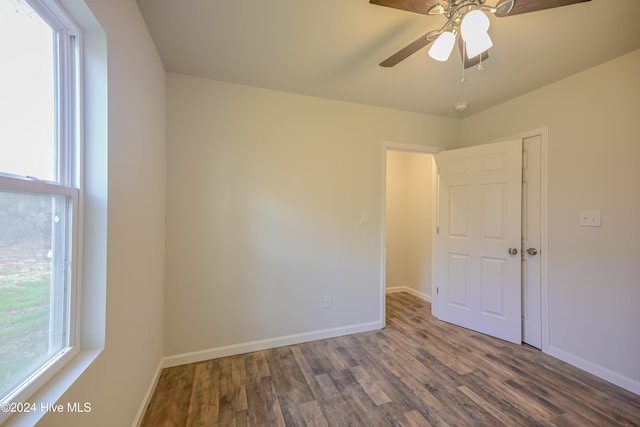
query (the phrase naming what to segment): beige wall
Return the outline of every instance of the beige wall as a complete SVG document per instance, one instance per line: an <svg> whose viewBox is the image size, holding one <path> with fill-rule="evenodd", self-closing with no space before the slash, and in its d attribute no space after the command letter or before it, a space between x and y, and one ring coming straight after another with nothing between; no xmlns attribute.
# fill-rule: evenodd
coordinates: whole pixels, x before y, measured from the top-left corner
<svg viewBox="0 0 640 427"><path fill-rule="evenodd" d="M407 247L405 243L406 230L404 216L406 210L405 167L405 152L389 150L387 154L386 175L386 287L391 288L401 286L408 286L409 280L405 263Z"/></svg>
<svg viewBox="0 0 640 427"><path fill-rule="evenodd" d="M415 144L453 146L458 138L459 121L261 89L178 75L168 74L168 161L167 270L165 321L165 355L172 356L294 335L361 325L377 326L381 319L381 233L383 141L397 141ZM333 309L323 309L323 295L333 295ZM369 222L361 223L361 211L368 211Z"/></svg>
<svg viewBox="0 0 640 427"><path fill-rule="evenodd" d="M106 256L108 261L106 271L95 272L94 277L107 275L106 289L97 290L95 298L106 299L106 313L85 313L85 317L96 316L95 322L104 322L106 335L104 351L57 402L66 406L67 402L91 403L91 412L82 414L72 413L48 413L38 426L130 426L150 386L162 356L163 326L166 141L165 132L165 72L134 0L86 0L105 33L108 62L107 84L108 88L108 122L91 125L108 134L108 147L102 153L94 153L101 159L87 163L88 175L108 176L104 190L109 192L105 201L100 194L89 194L90 203L99 215L106 214ZM94 68L105 69L104 59L92 54L88 59ZM92 110L101 101L90 96L87 101ZM88 292L93 292L96 284L89 279L84 285ZM89 84L100 84L94 79ZM96 147L91 147L86 151L94 151ZM97 29L90 29L89 36Z"/></svg>
<svg viewBox="0 0 640 427"><path fill-rule="evenodd" d="M463 120L462 125L462 144L466 146L489 141L548 125L549 145L549 246L547 255L549 264L550 353L612 379L640 393L640 339L635 329L640 323L640 266L637 249L640 238L640 169L637 165L640 154L638 124L640 114L640 50L638 50ZM577 225L580 210L600 210L602 214L602 228L588 228Z"/></svg>
<svg viewBox="0 0 640 427"><path fill-rule="evenodd" d="M431 298L431 289L432 221L432 212L435 201L432 189L433 183L432 174L433 158L431 154L389 150L387 156L386 231L387 235L386 272L386 282L387 288L406 286L416 291L424 298Z"/></svg>
<svg viewBox="0 0 640 427"><path fill-rule="evenodd" d="M632 252L630 234L637 236L638 226L631 220L638 205L638 172L631 167L640 145L633 143L634 117L638 117L638 51L469 118L458 121L301 96L169 74L169 205L167 225L167 273L165 321L165 355L171 356L331 328L379 321L379 224L381 140L455 147L459 129L465 146L482 143L546 126L549 131L550 204L549 295L551 353L629 388L637 387L639 341L630 340L625 328L639 320L632 301L638 301L637 268L630 259ZM576 226L580 209L602 209L604 226L596 230ZM322 296L334 295L334 309L322 309ZM358 221L362 209L370 213L368 225ZM205 336L193 324L211 332ZM202 210L186 209L196 203Z"/></svg>

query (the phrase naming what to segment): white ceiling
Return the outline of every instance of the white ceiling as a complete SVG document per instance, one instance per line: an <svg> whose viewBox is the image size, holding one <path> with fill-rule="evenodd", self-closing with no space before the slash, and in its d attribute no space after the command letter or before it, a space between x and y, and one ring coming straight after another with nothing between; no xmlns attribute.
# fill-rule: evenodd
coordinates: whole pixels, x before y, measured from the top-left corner
<svg viewBox="0 0 640 427"><path fill-rule="evenodd" d="M369 4L368 0L137 0L147 25L167 71L302 94L444 116L465 117L636 49L640 48L640 0L594 0L569 6L502 18L491 17L490 32L494 45L482 72L472 68L465 71L466 83L461 85L462 66L459 55L452 55L448 62L440 63L427 57L428 46L391 69L379 67L378 63L427 32L440 27L446 20L440 16L428 16ZM452 106L458 101L469 101L469 109L463 113L457 113Z"/></svg>

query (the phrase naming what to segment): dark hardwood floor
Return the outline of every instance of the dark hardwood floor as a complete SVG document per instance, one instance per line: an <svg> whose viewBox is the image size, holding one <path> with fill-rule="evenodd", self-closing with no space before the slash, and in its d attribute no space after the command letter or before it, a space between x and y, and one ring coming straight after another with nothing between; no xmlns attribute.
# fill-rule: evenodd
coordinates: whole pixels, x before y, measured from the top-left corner
<svg viewBox="0 0 640 427"><path fill-rule="evenodd" d="M164 369L142 423L145 426L468 426L640 426L640 397L525 345L517 346L439 321L430 316L430 304L405 293L387 295L387 326L384 330L295 345Z"/></svg>

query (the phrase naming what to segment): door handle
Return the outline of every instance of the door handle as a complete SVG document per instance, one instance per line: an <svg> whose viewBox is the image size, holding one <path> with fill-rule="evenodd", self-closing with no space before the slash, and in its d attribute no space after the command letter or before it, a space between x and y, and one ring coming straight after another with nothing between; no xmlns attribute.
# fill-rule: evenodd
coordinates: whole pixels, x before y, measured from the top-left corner
<svg viewBox="0 0 640 427"><path fill-rule="evenodd" d="M517 248L509 248L508 251L509 254L512 255L516 255L518 252Z"/></svg>
<svg viewBox="0 0 640 427"><path fill-rule="evenodd" d="M532 255L532 256L537 254L538 252L539 251L535 248L529 248L526 250L527 254Z"/></svg>

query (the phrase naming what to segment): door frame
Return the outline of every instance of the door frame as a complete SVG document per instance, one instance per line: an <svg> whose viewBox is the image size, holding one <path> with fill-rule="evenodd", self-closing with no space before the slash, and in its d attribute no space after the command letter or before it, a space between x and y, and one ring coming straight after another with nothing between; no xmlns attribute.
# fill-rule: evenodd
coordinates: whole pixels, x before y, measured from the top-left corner
<svg viewBox="0 0 640 427"><path fill-rule="evenodd" d="M541 352L549 353L550 343L549 314L549 293L548 270L548 263L550 258L548 241L549 219L549 202L548 193L549 187L548 180L549 176L548 153L548 127L543 127L526 131L493 141L497 142L502 140L519 138L523 140L531 137L540 136L540 213L540 244L539 253L541 265L540 277L541 283Z"/></svg>
<svg viewBox="0 0 640 427"><path fill-rule="evenodd" d="M523 139L537 136L541 137L540 203L541 215L541 228L540 232L541 240L539 251L541 258L541 330L542 334L541 351L548 353L550 345L549 314L549 293L548 270L549 255L548 236L549 224L548 217L549 204L548 193L549 188L548 181L548 126L529 130L494 140L486 143L498 142L511 139ZM386 323L386 224L386 207L387 151L401 151L431 154L435 156L438 152L443 151L444 147L390 142L383 142L382 152L381 205L381 229L380 233L381 249L380 284L380 317L383 327ZM437 239L432 239L432 312L437 315L438 299L434 292L433 282L438 268L435 257L435 247ZM433 233L436 237L437 216L434 212L432 224ZM437 214L437 197L432 208Z"/></svg>
<svg viewBox="0 0 640 427"><path fill-rule="evenodd" d="M388 151L400 151L414 153L422 153L434 155L445 150L443 147L391 142L383 142L382 151L382 164L381 195L381 229L380 233L381 249L380 284L380 319L384 328L386 325L386 236L386 226L387 222L386 213L387 189L386 190L387 172L387 155ZM435 236L436 218L435 214L436 210L436 202L432 203L432 228L433 236ZM433 253L435 249L435 243L436 239L434 238L431 243ZM433 273L432 271L432 290L433 288ZM435 178L433 184L435 188Z"/></svg>

